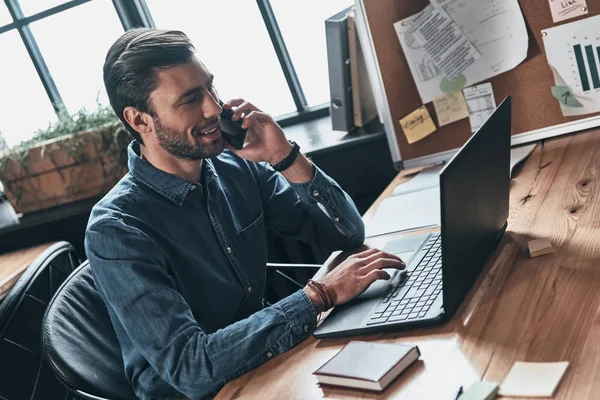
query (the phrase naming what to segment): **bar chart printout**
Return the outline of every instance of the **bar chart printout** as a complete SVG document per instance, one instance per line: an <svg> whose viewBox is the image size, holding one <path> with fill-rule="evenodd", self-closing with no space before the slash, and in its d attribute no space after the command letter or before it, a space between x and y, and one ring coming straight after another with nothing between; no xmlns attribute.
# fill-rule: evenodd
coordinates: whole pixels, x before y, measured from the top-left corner
<svg viewBox="0 0 600 400"><path fill-rule="evenodd" d="M594 16L582 20L546 29L542 33L548 62L553 71L556 86L569 86L573 89L571 95L584 107L571 107L565 104L560 104L563 115L567 116L588 114L600 112L600 29L600 16Z"/></svg>
<svg viewBox="0 0 600 400"><path fill-rule="evenodd" d="M595 54L597 54L600 58L600 46L596 47L596 52L592 45L585 45L585 53L587 61L587 65L589 66L589 72L594 89L600 89L600 80L598 60L596 59ZM583 91L590 91L590 81L586 67L586 64L582 50L582 47L579 43L573 46L573 51L575 55L580 80Z"/></svg>

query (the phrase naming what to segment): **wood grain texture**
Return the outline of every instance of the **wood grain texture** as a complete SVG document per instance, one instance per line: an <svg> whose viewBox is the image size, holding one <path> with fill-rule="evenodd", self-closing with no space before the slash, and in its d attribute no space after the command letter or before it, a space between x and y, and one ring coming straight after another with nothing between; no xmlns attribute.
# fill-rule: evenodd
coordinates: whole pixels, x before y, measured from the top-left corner
<svg viewBox="0 0 600 400"><path fill-rule="evenodd" d="M54 243L40 245L0 255L0 300L4 298L19 278L26 270L31 263L45 250Z"/></svg>
<svg viewBox="0 0 600 400"><path fill-rule="evenodd" d="M341 339L317 340L310 337L288 352L273 359L226 385L216 399L451 399L460 384L467 388L478 379L501 383L515 361L569 361L570 365L555 395L555 399L597 399L600 391L600 285L600 183L598 173L600 166L600 131L596 130L546 141L540 145L522 166L517 167L511 186L511 206L508 229L504 238L452 320L442 326L384 334L374 334ZM422 359L402 375L382 395L347 389L319 388L312 372L328 360L348 342L353 339L371 341L412 343L420 346ZM527 242L537 237L547 237L552 241L555 253L543 257L529 258ZM394 187L405 177L398 176L381 197L389 196ZM319 273L325 273L327 263Z"/></svg>

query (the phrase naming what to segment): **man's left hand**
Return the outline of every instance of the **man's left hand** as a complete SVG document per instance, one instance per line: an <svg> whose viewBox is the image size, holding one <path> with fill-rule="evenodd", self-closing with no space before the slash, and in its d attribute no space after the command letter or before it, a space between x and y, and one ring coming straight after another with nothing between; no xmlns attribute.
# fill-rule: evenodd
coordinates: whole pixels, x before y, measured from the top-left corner
<svg viewBox="0 0 600 400"><path fill-rule="evenodd" d="M223 104L223 108L234 110L232 121L238 121L241 117L243 121L242 127L248 129L244 147L240 150L235 149L225 141L225 147L234 152L244 159L257 162L261 161L265 161L272 165L277 163L286 157L292 149L292 145L288 142L282 129L274 120L271 116L263 112L252 104L242 99L233 99Z"/></svg>

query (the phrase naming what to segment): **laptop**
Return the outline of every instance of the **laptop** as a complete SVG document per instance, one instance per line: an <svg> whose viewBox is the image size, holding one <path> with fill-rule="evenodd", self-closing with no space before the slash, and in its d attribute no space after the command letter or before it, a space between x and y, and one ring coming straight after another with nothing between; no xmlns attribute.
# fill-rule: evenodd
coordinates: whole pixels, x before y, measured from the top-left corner
<svg viewBox="0 0 600 400"><path fill-rule="evenodd" d="M375 282L362 294L352 301L335 308L314 332L315 338L330 338L432 325L443 323L453 316L506 231L509 208L511 123L511 100L508 96L488 119L447 164L440 173L440 198L441 226L429 227L426 235L400 234L400 238L391 240L392 235L383 250L402 256L407 252L412 254L404 271L386 270L391 276L391 280Z"/></svg>

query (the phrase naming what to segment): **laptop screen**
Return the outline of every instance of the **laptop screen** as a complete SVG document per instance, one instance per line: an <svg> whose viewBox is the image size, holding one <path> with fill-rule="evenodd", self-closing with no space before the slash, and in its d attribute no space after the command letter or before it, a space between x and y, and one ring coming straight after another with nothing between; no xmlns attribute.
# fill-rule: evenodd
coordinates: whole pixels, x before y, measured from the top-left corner
<svg viewBox="0 0 600 400"><path fill-rule="evenodd" d="M459 151L443 170L440 176L443 277L444 309L449 316L454 314L495 248L504 231L509 211L511 121L511 100L509 96Z"/></svg>

